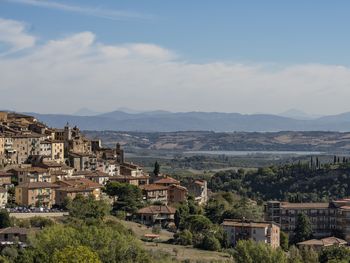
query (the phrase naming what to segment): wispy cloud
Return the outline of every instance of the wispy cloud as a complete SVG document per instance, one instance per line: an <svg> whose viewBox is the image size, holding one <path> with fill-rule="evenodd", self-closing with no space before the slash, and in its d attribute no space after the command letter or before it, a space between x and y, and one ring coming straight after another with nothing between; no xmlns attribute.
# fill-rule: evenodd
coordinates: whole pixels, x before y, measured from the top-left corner
<svg viewBox="0 0 350 263"><path fill-rule="evenodd" d="M137 109L162 109L174 111L215 111L252 113L257 112L281 112L289 108L297 108L310 112L316 112L320 114L332 114L349 111L350 83L350 67L333 65L307 64L283 66L273 69L268 65L251 63L217 62L195 63L185 60L173 51L151 43L106 44L96 40L96 35L90 31L76 33L72 35L35 44L35 37L26 31L26 24L20 21L0 19L0 46L3 42L12 50L24 50L14 55L0 56L0 94L5 98L1 102L2 108L16 108L21 111L64 112L69 113L86 106L109 112L116 107L131 107ZM20 94L31 94L26 96Z"/></svg>
<svg viewBox="0 0 350 263"><path fill-rule="evenodd" d="M27 48L33 47L35 44L36 39L34 36L30 35L26 32L26 24L23 23L18 21L0 18L0 42L6 44L10 46L9 50L7 50L6 54L7 54ZM0 54L4 56L4 53Z"/></svg>
<svg viewBox="0 0 350 263"><path fill-rule="evenodd" d="M58 2L42 0L3 0L7 2L39 7L59 10L63 11L76 13L84 15L96 17L113 20L118 20L141 19L152 19L153 17L152 15L142 14L131 12L119 10L114 10L106 9L95 7L72 5Z"/></svg>

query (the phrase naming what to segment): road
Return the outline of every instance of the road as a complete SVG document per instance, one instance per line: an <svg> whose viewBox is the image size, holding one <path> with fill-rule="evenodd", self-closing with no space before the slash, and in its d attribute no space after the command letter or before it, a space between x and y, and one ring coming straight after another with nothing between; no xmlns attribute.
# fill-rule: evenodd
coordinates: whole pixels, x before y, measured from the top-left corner
<svg viewBox="0 0 350 263"><path fill-rule="evenodd" d="M10 217L14 217L19 219L35 217L35 216L46 217L58 217L67 216L68 214L68 212L33 212L29 213L10 213Z"/></svg>

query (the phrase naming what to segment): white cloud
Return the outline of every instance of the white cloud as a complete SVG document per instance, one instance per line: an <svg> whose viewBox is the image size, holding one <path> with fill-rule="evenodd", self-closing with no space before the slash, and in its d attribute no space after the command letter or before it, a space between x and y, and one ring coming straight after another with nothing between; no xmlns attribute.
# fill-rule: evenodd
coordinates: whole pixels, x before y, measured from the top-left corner
<svg viewBox="0 0 350 263"><path fill-rule="evenodd" d="M10 46L10 50L12 51L16 51L34 46L36 40L35 37L30 35L25 32L26 26L25 24L17 21L6 19L4 19L0 18L0 42L4 43Z"/></svg>
<svg viewBox="0 0 350 263"><path fill-rule="evenodd" d="M4 0L8 2L32 6L46 8L64 11L68 12L72 12L84 15L97 17L106 19L115 20L138 19L149 19L153 16L124 11L109 9L96 8L84 6L71 5L53 1L41 0Z"/></svg>
<svg viewBox="0 0 350 263"><path fill-rule="evenodd" d="M0 90L3 108L15 108L19 110L46 112L72 112L81 107L87 107L100 111L112 110L121 107L140 109L163 109L175 111L218 111L252 113L257 112L281 112L289 108L297 108L313 113L335 113L349 110L348 101L350 94L350 68L334 65L307 64L287 66L277 70L262 64L230 63L226 62L196 63L186 62L174 52L153 44L142 43L107 45L98 41L92 32L82 32L62 39L52 40L40 46L33 46L29 54L0 57ZM12 46L23 47L32 46L34 42L25 44L14 44L22 41L12 41ZM0 37L0 41L9 41L4 39ZM22 29L22 34L27 35Z"/></svg>

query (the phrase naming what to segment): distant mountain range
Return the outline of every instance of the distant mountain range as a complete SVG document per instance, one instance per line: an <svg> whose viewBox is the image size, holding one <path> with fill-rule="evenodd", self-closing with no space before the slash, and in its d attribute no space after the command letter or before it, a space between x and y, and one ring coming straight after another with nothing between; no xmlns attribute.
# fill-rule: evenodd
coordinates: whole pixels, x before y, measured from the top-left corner
<svg viewBox="0 0 350 263"><path fill-rule="evenodd" d="M67 115L61 114L50 114L26 113L33 115L43 122L52 127L63 127L67 122L71 125L76 125L85 130L93 130L100 131L105 130L128 131L145 131L153 132L157 131L161 132L176 131L206 131L229 132L236 131L259 132L292 131L350 131L350 112L329 116L314 118L289 117L269 114L248 114L230 113L208 112L182 112L154 111L138 113L138 112L132 113L119 110L90 116ZM85 111L91 114L90 110Z"/></svg>

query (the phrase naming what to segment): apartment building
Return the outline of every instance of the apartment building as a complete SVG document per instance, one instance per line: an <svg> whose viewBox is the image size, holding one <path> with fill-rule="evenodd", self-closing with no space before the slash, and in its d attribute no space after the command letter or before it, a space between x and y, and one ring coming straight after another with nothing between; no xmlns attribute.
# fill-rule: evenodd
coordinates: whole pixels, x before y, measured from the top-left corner
<svg viewBox="0 0 350 263"><path fill-rule="evenodd" d="M29 182L27 183L19 184L15 190L15 199L17 204L21 206L35 206L52 207L55 203L55 189L59 188L58 185L47 182Z"/></svg>
<svg viewBox="0 0 350 263"><path fill-rule="evenodd" d="M271 247L276 248L280 246L280 229L279 225L273 222L251 222L234 220L230 220L226 219L222 224L222 226L227 235L227 238L230 245L234 247L239 240L252 240L256 242L262 242L270 245Z"/></svg>
<svg viewBox="0 0 350 263"><path fill-rule="evenodd" d="M12 179L13 181L18 183L19 184L33 182L51 182L51 176L48 169L43 168L39 167L26 167L24 168L14 168L8 171L8 172L12 174Z"/></svg>
<svg viewBox="0 0 350 263"><path fill-rule="evenodd" d="M27 162L29 156L38 155L40 155L40 142L46 138L43 135L31 133L22 133L20 134L16 134L11 136L12 138L12 149L10 150L14 151L15 156L14 161L15 164L23 164Z"/></svg>
<svg viewBox="0 0 350 263"><path fill-rule="evenodd" d="M265 206L265 220L273 221L281 225L281 230L293 236L293 231L295 230L298 214L303 213L309 217L313 232L314 238L320 238L332 236L336 233L341 233L346 241L350 241L350 199L343 199L325 203L295 203L272 201L267 202Z"/></svg>
<svg viewBox="0 0 350 263"><path fill-rule="evenodd" d="M51 161L55 161L59 163L64 163L64 143L63 141L51 140L45 140L40 142L40 155L47 158L47 159Z"/></svg>

